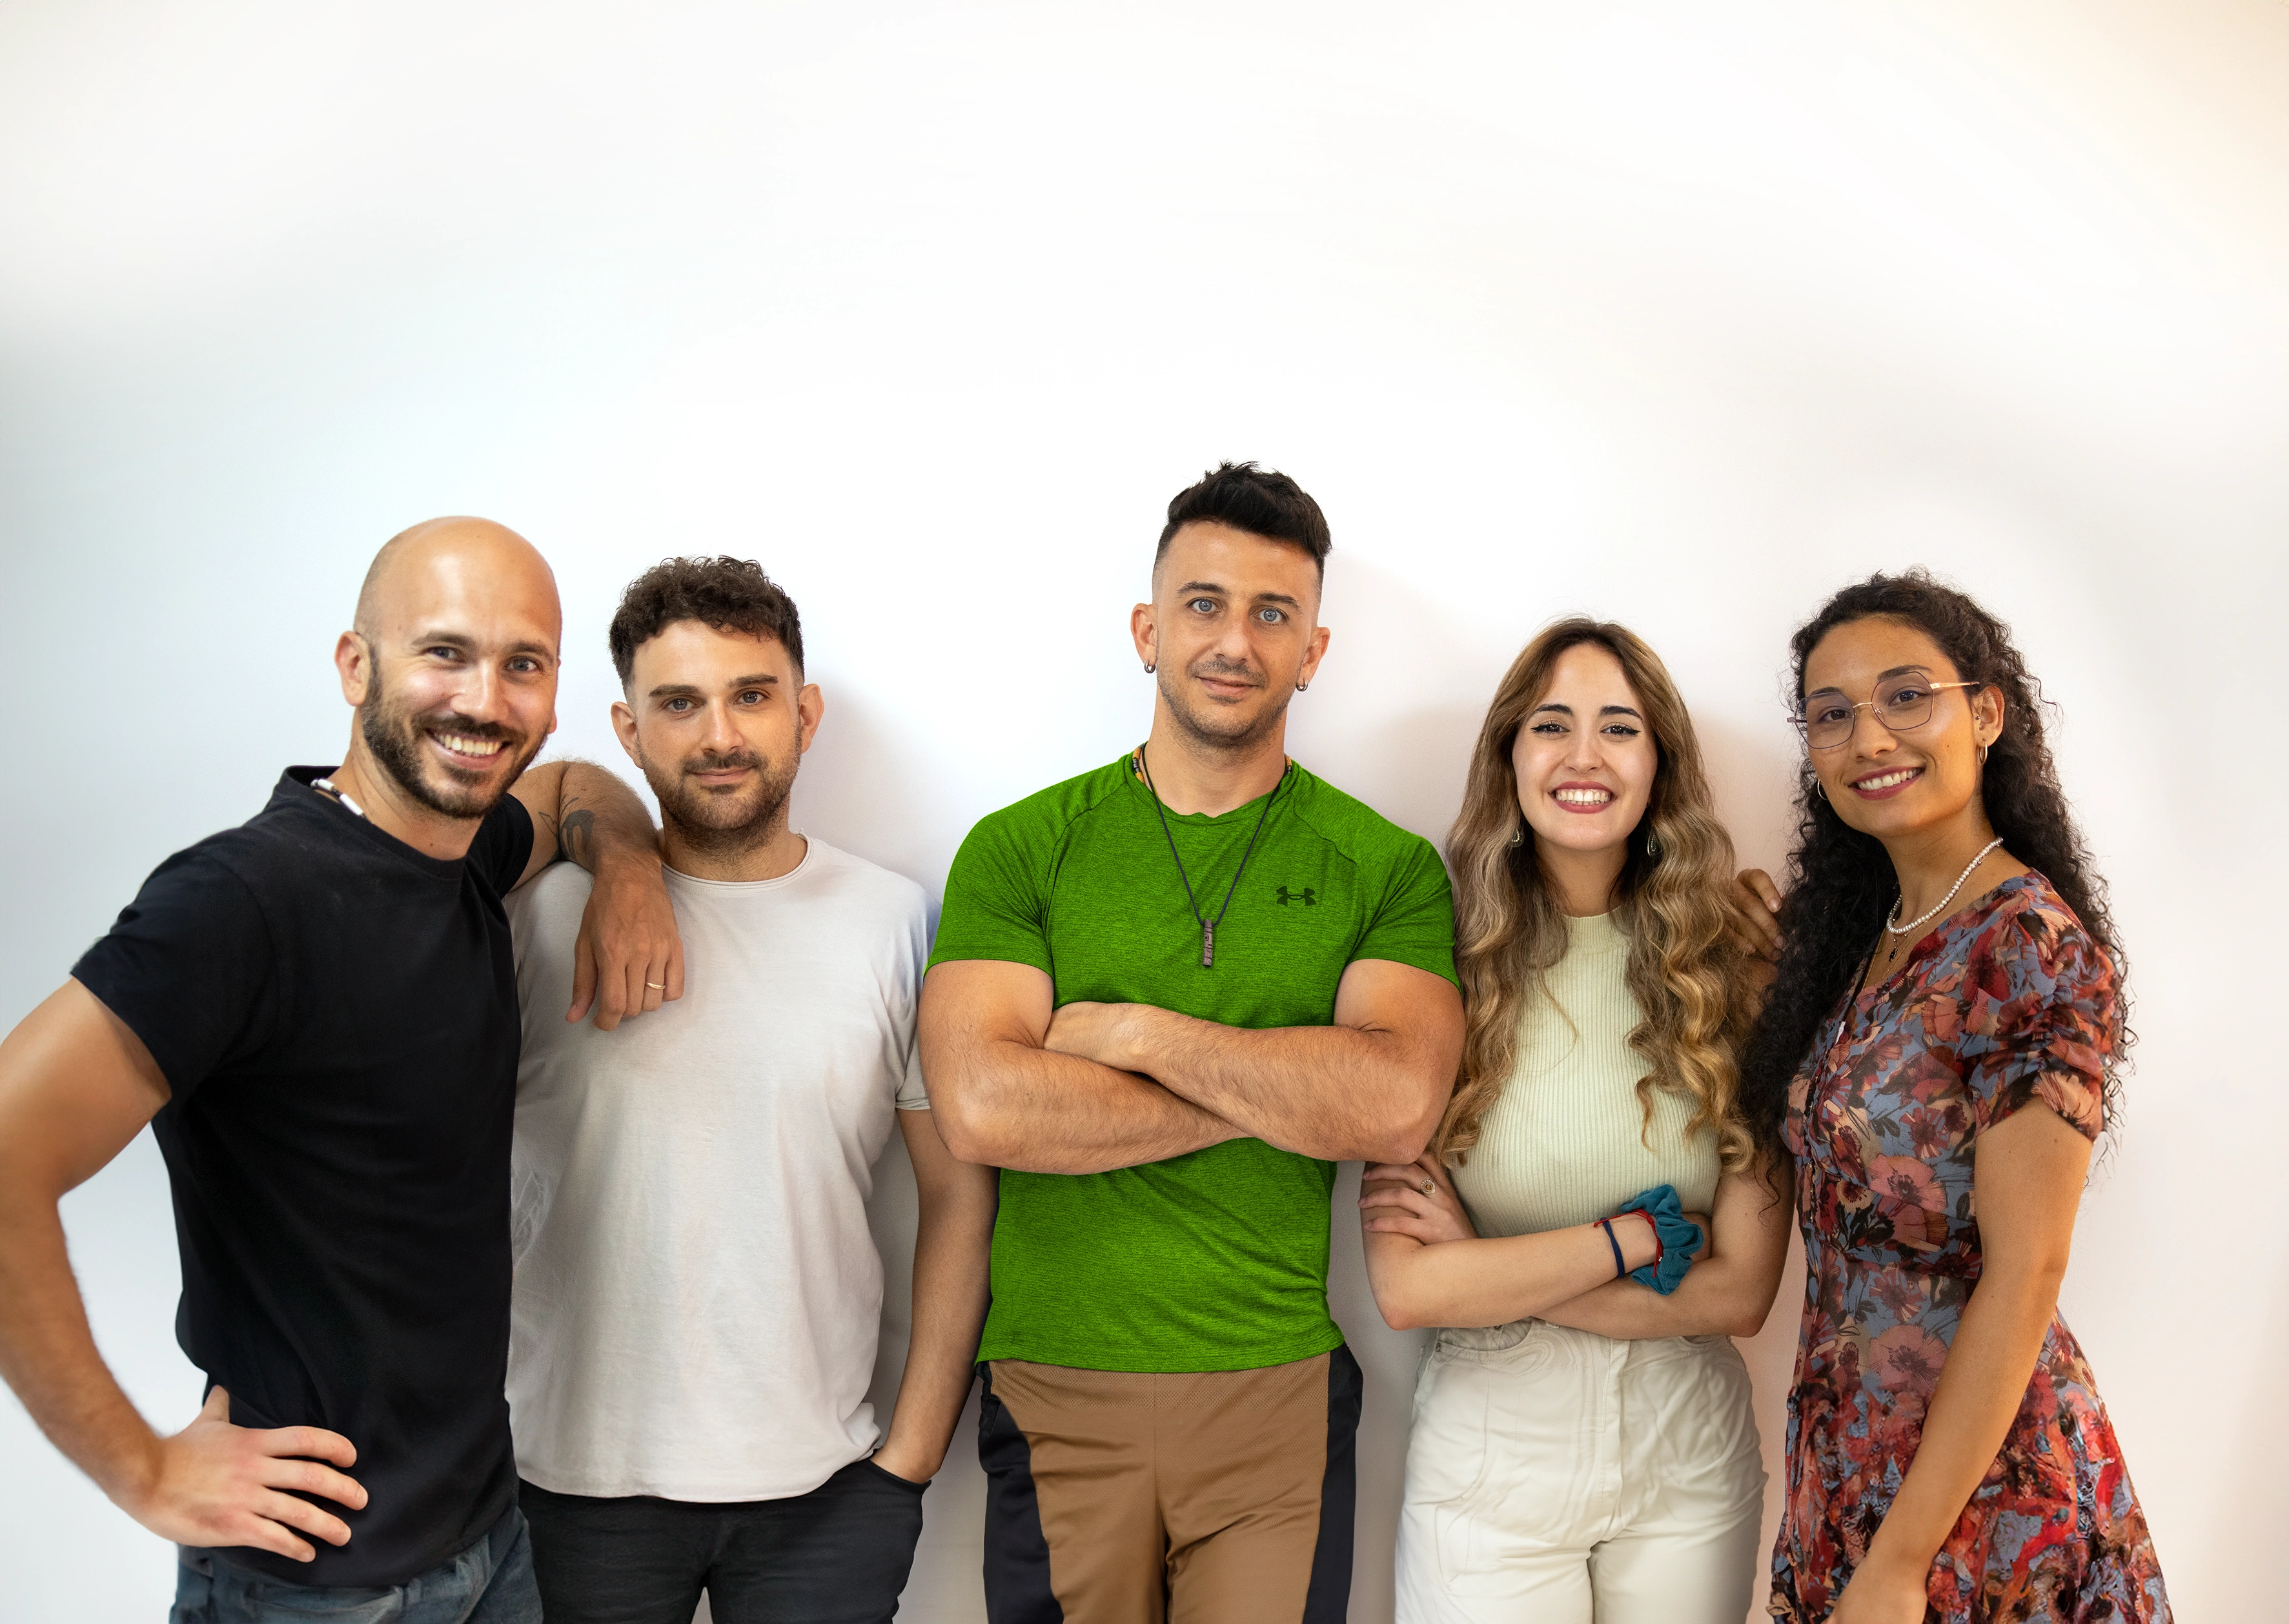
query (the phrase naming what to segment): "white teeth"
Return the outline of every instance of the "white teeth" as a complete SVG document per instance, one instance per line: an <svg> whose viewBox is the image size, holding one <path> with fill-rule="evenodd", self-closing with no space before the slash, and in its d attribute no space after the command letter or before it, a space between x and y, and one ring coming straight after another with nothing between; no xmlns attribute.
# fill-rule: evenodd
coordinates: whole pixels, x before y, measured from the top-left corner
<svg viewBox="0 0 2289 1624"><path fill-rule="evenodd" d="M1569 789L1554 792L1552 796L1562 804L1589 807L1604 805L1611 802L1615 797L1608 792Z"/></svg>
<svg viewBox="0 0 2289 1624"><path fill-rule="evenodd" d="M434 736L444 745L459 753L475 756L487 756L498 752L503 747L503 741L474 739L462 736L440 733Z"/></svg>
<svg viewBox="0 0 2289 1624"><path fill-rule="evenodd" d="M1863 790L1877 790L1886 789L1908 782L1918 776L1920 769L1903 768L1859 780L1854 787Z"/></svg>

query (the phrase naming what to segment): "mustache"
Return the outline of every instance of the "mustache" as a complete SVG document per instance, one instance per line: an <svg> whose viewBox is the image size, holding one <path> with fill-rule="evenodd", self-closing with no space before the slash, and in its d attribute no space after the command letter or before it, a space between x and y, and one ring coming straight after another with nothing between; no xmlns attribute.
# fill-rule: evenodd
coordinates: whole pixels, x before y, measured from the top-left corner
<svg viewBox="0 0 2289 1624"><path fill-rule="evenodd" d="M1187 668L1187 674L1193 677L1214 677L1221 680L1244 682L1249 685L1261 687L1266 685L1264 677L1245 661L1234 661L1220 655L1211 655L1195 662Z"/></svg>
<svg viewBox="0 0 2289 1624"><path fill-rule="evenodd" d="M738 769L762 770L766 764L759 754L751 751L739 750L725 752L703 752L698 756L687 759L682 769L687 776L703 772Z"/></svg>
<svg viewBox="0 0 2289 1624"><path fill-rule="evenodd" d="M454 733L460 736L481 740L497 740L511 744L520 742L522 735L501 723L475 721L451 710L419 714L411 719L415 726L427 730Z"/></svg>

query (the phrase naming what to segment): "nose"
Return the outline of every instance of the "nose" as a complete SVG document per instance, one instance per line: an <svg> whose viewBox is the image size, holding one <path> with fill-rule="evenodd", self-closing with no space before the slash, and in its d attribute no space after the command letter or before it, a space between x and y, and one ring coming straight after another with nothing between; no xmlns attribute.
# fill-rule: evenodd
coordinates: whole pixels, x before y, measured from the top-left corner
<svg viewBox="0 0 2289 1624"><path fill-rule="evenodd" d="M704 742L707 749L717 754L725 754L742 748L745 743L727 704L720 699L709 706Z"/></svg>
<svg viewBox="0 0 2289 1624"><path fill-rule="evenodd" d="M490 661L480 659L469 662L455 695L456 708L473 720L483 723L504 723L509 719L506 687L499 672Z"/></svg>

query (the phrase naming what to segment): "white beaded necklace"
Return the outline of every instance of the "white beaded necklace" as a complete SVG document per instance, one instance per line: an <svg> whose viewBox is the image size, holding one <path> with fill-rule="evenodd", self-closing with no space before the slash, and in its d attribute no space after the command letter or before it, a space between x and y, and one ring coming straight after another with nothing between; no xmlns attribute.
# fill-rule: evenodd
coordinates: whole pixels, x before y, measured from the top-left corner
<svg viewBox="0 0 2289 1624"><path fill-rule="evenodd" d="M1940 913L1955 897L1974 871L1986 856L2005 843L1999 835L1978 853L1962 872L1958 880L1938 904L1918 918L1902 926L1894 922L1903 901L1903 896L1896 900L1885 923L1886 931L1894 935L1902 935L1920 927Z"/></svg>

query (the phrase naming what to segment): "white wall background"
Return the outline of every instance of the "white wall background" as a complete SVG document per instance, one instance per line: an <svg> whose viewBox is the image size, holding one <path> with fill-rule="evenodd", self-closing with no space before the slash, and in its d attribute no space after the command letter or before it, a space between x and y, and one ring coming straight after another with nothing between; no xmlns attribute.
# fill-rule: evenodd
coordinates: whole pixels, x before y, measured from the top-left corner
<svg viewBox="0 0 2289 1624"><path fill-rule="evenodd" d="M1149 708L1123 630L1165 499L1218 456L1256 456L1297 474L1332 515L1331 657L1295 717L1297 755L1415 830L1442 833L1475 718L1508 657L1545 617L1578 608L1626 619L1664 652L1697 711L1744 856L1776 858L1791 747L1779 698L1785 634L1847 576L1925 561L2009 617L2064 713L2063 769L2115 890L2140 1002L2126 1137L2092 1183L2065 1302L2111 1404L2183 1618L2277 1618L2289 1287L2275 1246L2283 1074L2268 951L2283 912L2278 622L2289 482L2289 13L2277 0L1507 4L295 4L252 0L18 0L0 10L0 1022L31 1007L166 852L258 808L283 762L336 760L347 722L325 662L372 547L408 521L457 511L512 522L555 561L569 608L562 749L610 759L603 622L624 580L672 551L759 555L801 601L829 711L798 796L808 827L936 888L976 816L1132 744ZM52 1453L13 1405L0 1405L0 1619L97 1624L162 1616L172 1560ZM147 1138L68 1202L74 1254L105 1351L156 1423L187 1420L197 1382L171 1341L176 1263L162 1172ZM1355 1620L1388 1618L1390 1535L1414 1343L1374 1319L1345 1216L1335 1298L1369 1374ZM905 1617L979 1619L975 1461L963 1438L938 1485ZM1794 1345L1793 1282L1751 1356L1769 1425ZM886 1249L905 1246L911 1198L880 1203Z"/></svg>

